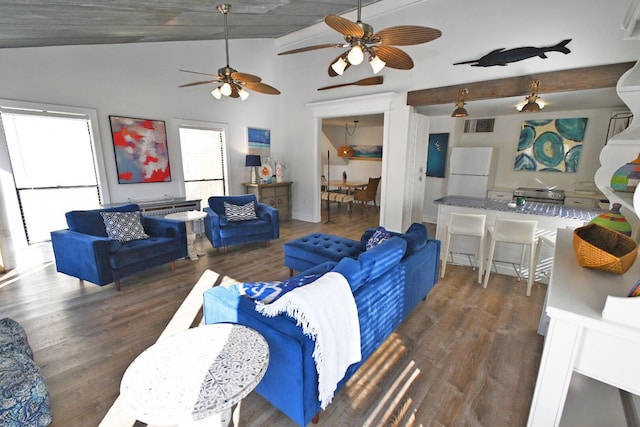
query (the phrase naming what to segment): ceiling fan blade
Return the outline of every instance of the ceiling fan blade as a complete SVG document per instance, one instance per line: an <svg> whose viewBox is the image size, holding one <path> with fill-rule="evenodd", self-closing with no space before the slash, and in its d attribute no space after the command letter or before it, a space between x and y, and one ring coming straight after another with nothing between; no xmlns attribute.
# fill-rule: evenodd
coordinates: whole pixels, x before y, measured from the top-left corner
<svg viewBox="0 0 640 427"><path fill-rule="evenodd" d="M180 70L178 71L184 72L196 74L210 76L214 77L218 77L218 74L214 74L198 72L194 71L184 70Z"/></svg>
<svg viewBox="0 0 640 427"><path fill-rule="evenodd" d="M351 85L362 86L378 85L383 83L383 78L384 77L380 76L373 77L362 79L355 82L339 84L335 85L328 86L317 89L318 91L332 89Z"/></svg>
<svg viewBox="0 0 640 427"><path fill-rule="evenodd" d="M346 60L347 53L346 52L341 54L332 61L331 62L328 68L328 73L330 77L334 77L338 76L338 75L331 66L333 64L341 57ZM347 63L344 70L345 71L352 65L347 61Z"/></svg>
<svg viewBox="0 0 640 427"><path fill-rule="evenodd" d="M407 70L413 68L414 64L411 58L407 53L400 49L392 46L388 46L382 45L383 46L378 46L375 50L378 57L385 62L387 67L396 69Z"/></svg>
<svg viewBox="0 0 640 427"><path fill-rule="evenodd" d="M332 43L328 44L325 44L309 46L295 49L283 52L278 53L278 55L283 55L299 53L308 51L321 49L326 48L343 48L348 46L349 45L341 44Z"/></svg>
<svg viewBox="0 0 640 427"><path fill-rule="evenodd" d="M237 80L243 82L249 82L256 83L261 81L262 79L259 77L251 74L238 72L235 72L231 74L231 76L234 80Z"/></svg>
<svg viewBox="0 0 640 427"><path fill-rule="evenodd" d="M364 32L362 28L357 24L342 17L337 15L327 15L325 18L325 23L330 27L336 31L340 33L346 37L349 36L357 38L361 38L364 36Z"/></svg>
<svg viewBox="0 0 640 427"><path fill-rule="evenodd" d="M185 84L179 86L179 88L187 87L211 83L219 81L217 80L207 80L205 81L201 81Z"/></svg>
<svg viewBox="0 0 640 427"><path fill-rule="evenodd" d="M429 42L438 38L442 35L441 31L433 28L411 25L403 25L386 28L380 31L371 38L376 39L380 39L380 44L385 45L406 46L419 44Z"/></svg>
<svg viewBox="0 0 640 427"><path fill-rule="evenodd" d="M267 84L260 82L247 82L245 85L246 88L251 90L265 94L275 95L279 95L281 92L277 89Z"/></svg>

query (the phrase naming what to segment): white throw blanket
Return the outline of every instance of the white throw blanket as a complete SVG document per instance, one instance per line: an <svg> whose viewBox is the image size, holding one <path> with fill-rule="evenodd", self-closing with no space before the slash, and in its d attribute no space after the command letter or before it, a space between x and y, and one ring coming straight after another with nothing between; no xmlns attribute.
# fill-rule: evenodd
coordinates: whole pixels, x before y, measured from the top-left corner
<svg viewBox="0 0 640 427"><path fill-rule="evenodd" d="M271 304L256 303L256 310L265 316L273 317L284 312L297 321L298 325L302 327L304 334L315 340L315 346L313 354L319 378L319 400L323 410L331 402L338 383L344 376L349 365L361 361L359 320L355 301L347 280L339 273L329 272L312 283L292 290Z"/></svg>

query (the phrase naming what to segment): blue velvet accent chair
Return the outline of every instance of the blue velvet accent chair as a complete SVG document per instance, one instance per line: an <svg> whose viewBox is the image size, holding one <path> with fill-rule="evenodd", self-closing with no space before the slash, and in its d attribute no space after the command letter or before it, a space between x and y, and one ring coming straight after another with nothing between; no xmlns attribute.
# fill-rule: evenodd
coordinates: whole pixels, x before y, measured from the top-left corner
<svg viewBox="0 0 640 427"><path fill-rule="evenodd" d="M266 204L257 202L256 196L252 194L232 196L213 196L208 199L209 206L202 209L209 215L205 219L205 234L214 248L223 248L226 254L229 246L253 242L265 241L268 247L270 240L278 239L280 223L278 210ZM255 213L258 218L239 221L231 221L226 217L224 202L237 206L241 206L254 202Z"/></svg>
<svg viewBox="0 0 640 427"><path fill-rule="evenodd" d="M57 271L102 286L114 282L116 290L120 291L120 279L170 262L172 271L175 267L175 260L188 256L185 222L150 216L141 215L141 221L148 238L128 241L121 241L108 236L101 212L131 212L140 211L138 204L127 204L110 208L67 212L65 215L69 229L50 232Z"/></svg>

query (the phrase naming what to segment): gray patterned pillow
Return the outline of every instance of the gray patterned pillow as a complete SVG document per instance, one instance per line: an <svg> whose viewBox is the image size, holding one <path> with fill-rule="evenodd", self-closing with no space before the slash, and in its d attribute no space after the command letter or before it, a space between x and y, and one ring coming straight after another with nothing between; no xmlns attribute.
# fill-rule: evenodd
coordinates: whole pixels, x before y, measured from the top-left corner
<svg viewBox="0 0 640 427"><path fill-rule="evenodd" d="M253 201L243 205L234 205L224 201L225 216L228 221L239 221L252 220L259 219L256 215L254 203Z"/></svg>
<svg viewBox="0 0 640 427"><path fill-rule="evenodd" d="M141 215L139 211L135 211L133 212L101 212L108 236L123 242L142 239L146 239L149 237L145 232L141 220Z"/></svg>

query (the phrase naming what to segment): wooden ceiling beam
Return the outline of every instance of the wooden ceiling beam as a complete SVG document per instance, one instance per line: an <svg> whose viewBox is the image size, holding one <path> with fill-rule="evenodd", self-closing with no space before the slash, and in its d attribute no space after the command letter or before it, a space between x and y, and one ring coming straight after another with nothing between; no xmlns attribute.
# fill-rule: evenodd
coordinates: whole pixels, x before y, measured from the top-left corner
<svg viewBox="0 0 640 427"><path fill-rule="evenodd" d="M563 92L615 87L622 74L634 66L635 62L605 65L549 72L486 81L467 83L437 88L409 91L407 97L407 105L415 106L436 105L457 102L459 90L466 87L469 91L465 101L488 99L503 98L529 95L529 85L532 80L540 80L539 92L542 96L546 93Z"/></svg>

